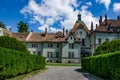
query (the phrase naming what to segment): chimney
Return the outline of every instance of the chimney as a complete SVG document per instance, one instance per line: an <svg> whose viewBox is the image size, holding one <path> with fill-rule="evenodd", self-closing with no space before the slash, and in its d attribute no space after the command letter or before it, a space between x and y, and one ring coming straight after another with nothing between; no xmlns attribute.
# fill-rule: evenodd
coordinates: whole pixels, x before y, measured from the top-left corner
<svg viewBox="0 0 120 80"><path fill-rule="evenodd" d="M68 29L66 29L66 35L68 35Z"/></svg>
<svg viewBox="0 0 120 80"><path fill-rule="evenodd" d="M45 36L47 33L47 26L45 29Z"/></svg>
<svg viewBox="0 0 120 80"><path fill-rule="evenodd" d="M120 20L120 16L119 17L118 15L117 20Z"/></svg>
<svg viewBox="0 0 120 80"><path fill-rule="evenodd" d="M33 32L33 29L31 29L31 32Z"/></svg>
<svg viewBox="0 0 120 80"><path fill-rule="evenodd" d="M12 28L9 28L9 31L12 32Z"/></svg>
<svg viewBox="0 0 120 80"><path fill-rule="evenodd" d="M107 15L105 13L105 25L107 25Z"/></svg>
<svg viewBox="0 0 120 80"><path fill-rule="evenodd" d="M91 22L91 31L93 31L93 22Z"/></svg>
<svg viewBox="0 0 120 80"><path fill-rule="evenodd" d="M99 23L99 27L102 23L102 16L100 16Z"/></svg>
<svg viewBox="0 0 120 80"><path fill-rule="evenodd" d="M96 25L96 29L98 27L97 23Z"/></svg>
<svg viewBox="0 0 120 80"><path fill-rule="evenodd" d="M65 28L63 26L63 38L64 36Z"/></svg>

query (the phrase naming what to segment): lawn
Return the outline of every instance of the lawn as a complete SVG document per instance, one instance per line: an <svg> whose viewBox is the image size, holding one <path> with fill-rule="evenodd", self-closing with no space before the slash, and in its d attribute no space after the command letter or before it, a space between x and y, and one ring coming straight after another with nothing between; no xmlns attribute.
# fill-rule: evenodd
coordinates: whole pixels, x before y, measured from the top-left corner
<svg viewBox="0 0 120 80"><path fill-rule="evenodd" d="M81 64L79 63L47 63L46 66L81 66Z"/></svg>

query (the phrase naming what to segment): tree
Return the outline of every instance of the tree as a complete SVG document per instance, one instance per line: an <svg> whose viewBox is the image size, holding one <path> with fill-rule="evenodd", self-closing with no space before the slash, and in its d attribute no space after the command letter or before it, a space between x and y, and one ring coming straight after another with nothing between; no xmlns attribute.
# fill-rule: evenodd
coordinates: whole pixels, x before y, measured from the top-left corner
<svg viewBox="0 0 120 80"><path fill-rule="evenodd" d="M28 32L28 26L25 22L21 21L17 24L18 26L17 25L18 28L18 32Z"/></svg>
<svg viewBox="0 0 120 80"><path fill-rule="evenodd" d="M6 30L6 28L5 24L1 21L0 22L0 26L1 28L5 28Z"/></svg>
<svg viewBox="0 0 120 80"><path fill-rule="evenodd" d="M21 51L27 53L28 53L28 49L26 47L23 43L19 41L15 38L10 37L6 36L1 36L0 39L0 47L5 48L16 50Z"/></svg>
<svg viewBox="0 0 120 80"><path fill-rule="evenodd" d="M109 42L106 41L97 47L94 53L94 55L99 55L108 53L118 51L120 51L120 39L116 40L113 40Z"/></svg>

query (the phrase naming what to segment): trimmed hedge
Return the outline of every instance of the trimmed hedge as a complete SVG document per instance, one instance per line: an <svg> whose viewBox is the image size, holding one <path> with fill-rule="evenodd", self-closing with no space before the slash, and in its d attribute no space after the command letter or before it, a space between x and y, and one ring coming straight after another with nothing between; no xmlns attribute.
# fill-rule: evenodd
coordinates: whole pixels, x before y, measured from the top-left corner
<svg viewBox="0 0 120 80"><path fill-rule="evenodd" d="M95 56L83 58L81 62L82 62L82 69L89 72L99 76L105 78L113 80L119 80L120 78L120 50L119 52L109 53L111 54L106 54Z"/></svg>
<svg viewBox="0 0 120 80"><path fill-rule="evenodd" d="M120 50L120 39L116 40L113 40L109 42L105 42L97 47L97 48L94 53L94 55L106 54L107 53L118 51Z"/></svg>
<svg viewBox="0 0 120 80"><path fill-rule="evenodd" d="M25 45L21 42L19 41L15 38L10 37L6 36L0 36L0 47L11 49L21 51L25 53L28 53L29 52Z"/></svg>
<svg viewBox="0 0 120 80"><path fill-rule="evenodd" d="M4 48L0 48L0 80L5 80L5 78L16 76L20 74L22 74L30 72L34 70L45 68L45 59L44 57L30 54L26 54L22 52L14 50L6 49Z"/></svg>

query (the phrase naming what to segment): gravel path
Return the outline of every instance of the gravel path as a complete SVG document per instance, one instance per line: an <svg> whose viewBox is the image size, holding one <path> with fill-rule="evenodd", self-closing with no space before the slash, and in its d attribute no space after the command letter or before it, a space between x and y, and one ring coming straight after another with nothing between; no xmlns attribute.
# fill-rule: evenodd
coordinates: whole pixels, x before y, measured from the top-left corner
<svg viewBox="0 0 120 80"><path fill-rule="evenodd" d="M64 66L47 66L48 69L33 76L29 76L22 80L102 80L96 77L93 77L93 76L87 73L82 72L79 66L78 67L74 66L70 67L66 66L68 67Z"/></svg>

